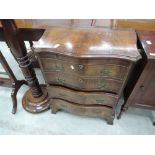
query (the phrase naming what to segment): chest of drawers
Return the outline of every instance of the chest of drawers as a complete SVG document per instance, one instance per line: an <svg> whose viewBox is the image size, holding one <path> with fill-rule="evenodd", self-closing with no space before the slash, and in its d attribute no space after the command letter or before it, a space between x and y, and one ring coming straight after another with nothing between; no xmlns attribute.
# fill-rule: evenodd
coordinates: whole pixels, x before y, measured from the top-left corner
<svg viewBox="0 0 155 155"><path fill-rule="evenodd" d="M141 57L136 47L136 36L134 31L105 29L95 28L67 28L53 27L46 30L43 36L38 42L34 44L34 51L36 52L42 72L44 76L47 86L51 108L53 113L55 113L61 109L69 112L74 113L81 115L100 117L105 119L111 125L115 116L115 109L118 101L126 84L126 82L131 72L135 62L139 60Z"/></svg>

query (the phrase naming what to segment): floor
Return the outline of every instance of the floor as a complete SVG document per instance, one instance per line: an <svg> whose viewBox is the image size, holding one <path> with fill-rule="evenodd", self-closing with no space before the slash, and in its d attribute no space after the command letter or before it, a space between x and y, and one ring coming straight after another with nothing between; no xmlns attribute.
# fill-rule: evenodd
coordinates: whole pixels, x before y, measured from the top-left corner
<svg viewBox="0 0 155 155"><path fill-rule="evenodd" d="M155 134L155 126L152 125L152 121L155 120L155 111L146 110L142 109L131 108L124 114L120 120L115 119L114 125L108 125L105 121L98 118L83 117L74 115L61 111L56 114L51 114L50 110L40 114L32 114L27 112L23 109L21 104L23 95L28 88L27 86L22 86L18 93L18 109L16 114L14 116L11 112L12 108L12 102L10 96L11 90L10 88L0 87L0 134L10 135L11 134L15 135L20 134L45 134L43 135L52 134L88 134L111 134L148 134L150 135ZM21 71L13 57L10 53L5 43L1 42L0 45L0 49L9 63L12 68L16 71L14 72L18 79L22 79L23 77ZM44 83L44 81L40 70L36 70L37 75L39 79L40 83ZM122 98L119 103L118 110L123 101ZM0 65L0 71L2 68Z"/></svg>

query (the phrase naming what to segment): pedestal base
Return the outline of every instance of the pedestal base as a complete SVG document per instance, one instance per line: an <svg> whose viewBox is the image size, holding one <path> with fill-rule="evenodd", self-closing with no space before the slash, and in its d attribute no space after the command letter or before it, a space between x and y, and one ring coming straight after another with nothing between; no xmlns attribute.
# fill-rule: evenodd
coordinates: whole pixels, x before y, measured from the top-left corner
<svg viewBox="0 0 155 155"><path fill-rule="evenodd" d="M48 94L45 86L41 86L43 93L43 95L41 97L35 98L32 96L32 94L31 90L28 90L25 94L22 100L22 104L24 109L29 112L32 113L39 113L44 111L48 109L49 109L49 105Z"/></svg>

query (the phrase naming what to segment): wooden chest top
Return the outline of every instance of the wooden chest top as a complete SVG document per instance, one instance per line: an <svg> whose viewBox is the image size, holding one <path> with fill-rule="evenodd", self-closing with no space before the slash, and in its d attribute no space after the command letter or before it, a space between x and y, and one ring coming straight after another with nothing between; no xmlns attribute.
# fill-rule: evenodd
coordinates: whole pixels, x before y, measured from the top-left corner
<svg viewBox="0 0 155 155"><path fill-rule="evenodd" d="M92 57L90 58L99 57L111 57L127 59L135 61L141 58L141 57L137 49L136 42L137 44L137 39L135 31L131 30L117 30L105 28L82 28L60 27L51 27L45 31L42 37L38 42L34 43L34 47L36 52L52 52L69 56L74 57L82 57L87 58Z"/></svg>

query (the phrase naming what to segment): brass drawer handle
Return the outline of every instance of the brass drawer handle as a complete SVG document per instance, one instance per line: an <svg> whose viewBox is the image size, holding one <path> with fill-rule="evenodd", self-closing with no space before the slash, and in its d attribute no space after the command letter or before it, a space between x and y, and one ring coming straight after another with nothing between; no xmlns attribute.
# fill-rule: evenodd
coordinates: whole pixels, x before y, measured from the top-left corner
<svg viewBox="0 0 155 155"><path fill-rule="evenodd" d="M83 79L79 79L79 82L82 83L85 81Z"/></svg>
<svg viewBox="0 0 155 155"><path fill-rule="evenodd" d="M64 69L63 65L56 65L54 71L56 71L60 72L64 70Z"/></svg>
<svg viewBox="0 0 155 155"><path fill-rule="evenodd" d="M62 97L66 97L66 94L60 93L58 94Z"/></svg>
<svg viewBox="0 0 155 155"><path fill-rule="evenodd" d="M65 80L58 77L56 77L56 82L58 82L60 84L64 84Z"/></svg>
<svg viewBox="0 0 155 155"><path fill-rule="evenodd" d="M100 89L106 89L107 87L107 83L106 85L105 81L103 81L100 86Z"/></svg>
<svg viewBox="0 0 155 155"><path fill-rule="evenodd" d="M63 108L67 108L69 106L65 105L62 104L61 107Z"/></svg>
<svg viewBox="0 0 155 155"><path fill-rule="evenodd" d="M98 99L96 100L97 104L103 104L105 102L104 99Z"/></svg>
<svg viewBox="0 0 155 155"><path fill-rule="evenodd" d="M92 109L93 113L100 114L101 112L101 110L97 109L93 109L93 111Z"/></svg>
<svg viewBox="0 0 155 155"><path fill-rule="evenodd" d="M78 66L79 70L84 70L84 65L80 64Z"/></svg>
<svg viewBox="0 0 155 155"><path fill-rule="evenodd" d="M50 69L52 71L56 72L60 72L64 71L64 69L63 65L59 64L54 64L56 65L52 65Z"/></svg>
<svg viewBox="0 0 155 155"><path fill-rule="evenodd" d="M113 72L110 70L105 69L106 70L101 71L101 75L109 75Z"/></svg>

